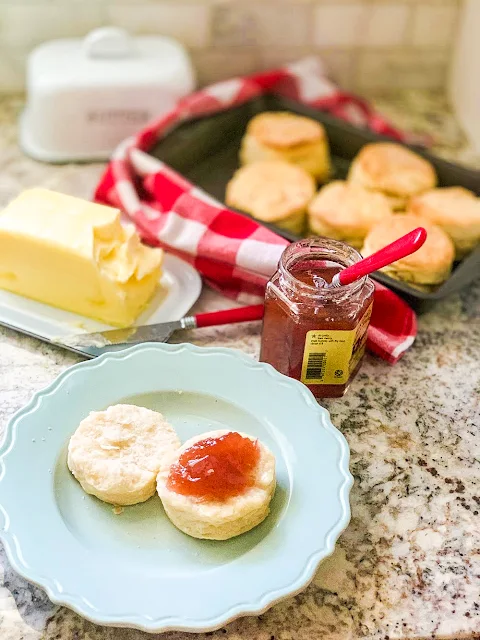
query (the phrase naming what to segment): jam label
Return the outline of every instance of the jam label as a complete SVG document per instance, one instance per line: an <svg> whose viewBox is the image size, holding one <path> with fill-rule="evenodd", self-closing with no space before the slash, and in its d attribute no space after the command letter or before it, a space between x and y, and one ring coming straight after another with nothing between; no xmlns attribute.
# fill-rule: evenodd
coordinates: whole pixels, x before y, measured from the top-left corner
<svg viewBox="0 0 480 640"><path fill-rule="evenodd" d="M371 315L372 306L370 306L364 314L356 329L348 331L342 330L315 330L307 332L306 336L302 368L301 381L306 384L325 384L330 385L337 384L342 385L348 382L350 375L358 364L365 350L367 331Z"/></svg>

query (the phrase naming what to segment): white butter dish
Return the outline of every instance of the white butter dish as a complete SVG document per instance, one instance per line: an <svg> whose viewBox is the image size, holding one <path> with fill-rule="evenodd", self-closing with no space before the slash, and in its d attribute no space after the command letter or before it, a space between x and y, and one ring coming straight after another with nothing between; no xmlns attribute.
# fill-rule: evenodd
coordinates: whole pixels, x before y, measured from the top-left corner
<svg viewBox="0 0 480 640"><path fill-rule="evenodd" d="M44 162L62 162L96 160L105 160L123 139L138 132L149 121L172 108L177 100L195 89L195 74L189 57L183 46L170 38L155 36L132 37L124 30L112 27L105 27L92 32L84 39L63 39L42 44L30 54L27 69L27 104L20 123L20 144L27 155Z"/></svg>

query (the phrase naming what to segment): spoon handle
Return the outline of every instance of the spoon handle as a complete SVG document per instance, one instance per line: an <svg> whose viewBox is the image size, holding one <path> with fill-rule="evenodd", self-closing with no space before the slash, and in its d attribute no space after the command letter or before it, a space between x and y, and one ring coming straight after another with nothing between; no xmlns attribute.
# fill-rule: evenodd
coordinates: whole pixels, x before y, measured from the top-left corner
<svg viewBox="0 0 480 640"><path fill-rule="evenodd" d="M332 285L336 286L349 284L367 275L415 252L423 245L427 237L427 232L423 227L419 227L412 231L368 257L338 273L332 281Z"/></svg>

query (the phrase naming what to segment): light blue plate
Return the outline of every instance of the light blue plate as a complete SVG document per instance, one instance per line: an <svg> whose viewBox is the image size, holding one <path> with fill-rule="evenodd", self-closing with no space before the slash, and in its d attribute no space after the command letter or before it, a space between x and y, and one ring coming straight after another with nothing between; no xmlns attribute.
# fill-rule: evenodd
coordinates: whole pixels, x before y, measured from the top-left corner
<svg viewBox="0 0 480 640"><path fill-rule="evenodd" d="M331 424L328 412L317 404L310 392L302 385L236 351L218 348L200 348L189 345L144 344L70 367L11 419L0 454L0 533L13 568L28 580L44 588L53 602L68 606L98 624L135 627L152 633L173 629L197 632L215 629L242 615L259 614L279 600L304 588L311 580L320 561L333 551L336 539L350 519L348 496L352 481L348 468L349 452L345 439ZM226 428L250 433L265 442L276 455L278 484L269 517L257 528L232 540L220 542L195 540L181 533L167 519L157 496L116 516L111 506L85 494L66 468L67 440L90 410L98 410L119 402L135 403L161 411L174 426L183 440L208 430Z"/></svg>

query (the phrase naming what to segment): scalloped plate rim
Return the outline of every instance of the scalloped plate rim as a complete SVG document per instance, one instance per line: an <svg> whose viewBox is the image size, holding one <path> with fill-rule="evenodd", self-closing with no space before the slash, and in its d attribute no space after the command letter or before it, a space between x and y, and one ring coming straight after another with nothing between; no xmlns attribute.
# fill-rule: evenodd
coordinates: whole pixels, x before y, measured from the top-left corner
<svg viewBox="0 0 480 640"><path fill-rule="evenodd" d="M255 602L237 603L221 614L207 619L190 619L187 624L183 618L157 617L133 614L111 615L107 613L97 613L85 597L63 592L60 584L53 578L37 574L23 564L17 536L8 529L9 520L8 513L0 503L0 512L4 518L4 523L0 531L0 539L4 545L7 557L13 569L26 580L42 588L54 604L67 607L93 623L108 626L138 629L150 633L177 631L202 633L215 630L240 617L261 614L277 603L304 590L312 580L321 562L333 553L338 538L348 525L351 517L349 494L354 481L349 469L349 446L343 434L332 424L328 410L317 403L313 395L303 384L276 371L271 365L257 361L242 351L223 347L201 347L187 343L171 344L149 342L127 348L121 351L106 353L97 358L77 363L64 370L48 385L34 393L28 403L17 411L8 421L3 441L0 445L0 483L5 471L4 458L15 444L18 420L34 412L42 399L55 393L66 379L80 370L99 367L109 360L126 360L142 351L152 349L174 353L186 350L201 356L212 356L221 354L232 357L253 368L263 369L268 375L276 377L281 384L293 386L303 398L307 406L318 414L322 424L340 444L341 456L338 465L343 480L337 495L342 507L342 517L331 527L326 536L326 544L322 548L313 550L304 563L298 577L286 587L268 589Z"/></svg>

